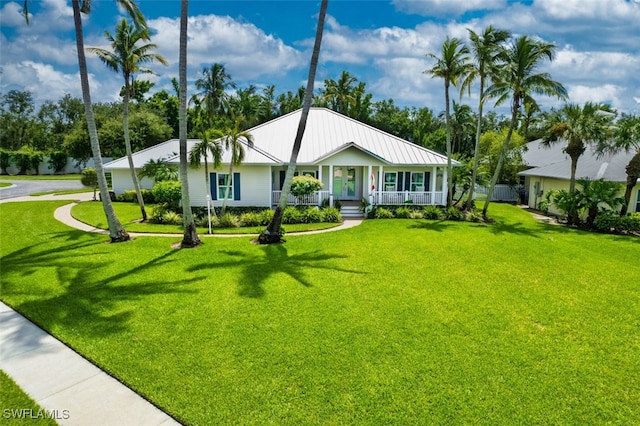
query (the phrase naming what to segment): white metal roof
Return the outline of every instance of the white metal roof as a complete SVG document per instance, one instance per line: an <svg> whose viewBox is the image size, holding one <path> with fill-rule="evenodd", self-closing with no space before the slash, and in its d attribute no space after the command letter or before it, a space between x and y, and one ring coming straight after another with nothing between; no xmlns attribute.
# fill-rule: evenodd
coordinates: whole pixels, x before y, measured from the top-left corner
<svg viewBox="0 0 640 426"><path fill-rule="evenodd" d="M354 147L388 164L397 165L414 165L427 166L448 164L446 156L419 146L326 108L311 108L297 161L300 164L317 164L349 147ZM301 109L247 130L253 137L254 149L246 148L243 164L275 165L288 163L301 115ZM165 158L171 162L178 162L178 139L173 139L133 154L136 169L151 159ZM125 157L106 164L105 168L113 169L129 167ZM230 153L225 151L222 162L228 164L230 160ZM198 141L191 139L188 143L188 150ZM458 165L457 161L452 161L453 165Z"/></svg>

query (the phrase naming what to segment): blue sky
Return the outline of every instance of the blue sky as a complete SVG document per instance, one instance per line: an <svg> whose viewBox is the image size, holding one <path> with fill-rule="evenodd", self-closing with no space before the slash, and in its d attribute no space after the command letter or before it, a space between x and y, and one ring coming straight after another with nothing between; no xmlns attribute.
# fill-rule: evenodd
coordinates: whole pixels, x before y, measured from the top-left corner
<svg viewBox="0 0 640 426"><path fill-rule="evenodd" d="M438 112L444 109L442 81L422 73L433 64L424 54L437 51L447 35L467 39L467 27L478 32L490 24L514 33L536 36L557 45L557 59L541 69L566 86L572 103L605 102L624 112L640 114L640 0L539 0L519 1L497 0L330 0L316 88L327 78L337 79L344 69L366 83L375 100L392 98L401 106L426 106ZM240 87L275 85L277 93L296 89L305 83L319 5L317 0L280 1L262 0L219 1L191 0L189 10L189 79L191 86L204 68L221 61ZM30 2L31 24L27 26L20 14L22 0L15 2L0 0L0 66L0 93L15 89L31 91L37 103L58 99L66 93L80 97L71 7L69 0L34 0ZM175 0L141 0L139 4L154 34L152 41L158 45L157 51L169 61L169 66L152 66L157 75L145 77L155 81L157 89L170 89L170 79L177 76L179 2ZM93 0L93 12L84 19L86 45L105 47L104 30L113 31L122 14L111 0ZM117 101L122 78L108 70L95 58L89 57L93 101ZM542 108L561 105L557 100L539 98ZM473 93L461 101L476 107L477 99Z"/></svg>

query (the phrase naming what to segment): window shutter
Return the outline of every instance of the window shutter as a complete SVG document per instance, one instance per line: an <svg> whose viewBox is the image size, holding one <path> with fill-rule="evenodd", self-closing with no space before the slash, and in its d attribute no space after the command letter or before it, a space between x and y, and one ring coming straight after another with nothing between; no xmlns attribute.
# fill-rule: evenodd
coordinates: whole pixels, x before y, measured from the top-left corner
<svg viewBox="0 0 640 426"><path fill-rule="evenodd" d="M425 172L424 175L424 190L425 192L429 192L430 190L430 172Z"/></svg>
<svg viewBox="0 0 640 426"><path fill-rule="evenodd" d="M210 173L210 183L211 199L213 200L217 200L217 174L215 173Z"/></svg>
<svg viewBox="0 0 640 426"><path fill-rule="evenodd" d="M233 182L234 200L240 200L240 173L234 173L233 176Z"/></svg>
<svg viewBox="0 0 640 426"><path fill-rule="evenodd" d="M402 172L398 172L397 175L397 191L402 191L404 186L403 185L403 179L404 173Z"/></svg>
<svg viewBox="0 0 640 426"><path fill-rule="evenodd" d="M286 171L280 171L279 174L280 179L279 182L279 190L282 190L286 174Z"/></svg>
<svg viewBox="0 0 640 426"><path fill-rule="evenodd" d="M411 172L405 172L405 181L404 190L406 191L410 191L411 187Z"/></svg>

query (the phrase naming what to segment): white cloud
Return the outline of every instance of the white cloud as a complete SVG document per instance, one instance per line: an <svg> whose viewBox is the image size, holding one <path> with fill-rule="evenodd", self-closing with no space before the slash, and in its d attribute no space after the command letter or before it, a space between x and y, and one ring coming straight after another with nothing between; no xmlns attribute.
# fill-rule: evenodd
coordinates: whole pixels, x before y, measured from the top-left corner
<svg viewBox="0 0 640 426"><path fill-rule="evenodd" d="M568 87L569 96L572 103L581 104L588 102L604 103L609 104L615 108L620 108L622 104L621 99L624 89L619 86L611 84L604 84L597 86L573 85Z"/></svg>
<svg viewBox="0 0 640 426"><path fill-rule="evenodd" d="M506 5L506 0L413 0L393 0L392 2L398 10L408 13L426 16L431 16L443 14L450 15L461 15L467 12L479 10L493 10L501 8Z"/></svg>

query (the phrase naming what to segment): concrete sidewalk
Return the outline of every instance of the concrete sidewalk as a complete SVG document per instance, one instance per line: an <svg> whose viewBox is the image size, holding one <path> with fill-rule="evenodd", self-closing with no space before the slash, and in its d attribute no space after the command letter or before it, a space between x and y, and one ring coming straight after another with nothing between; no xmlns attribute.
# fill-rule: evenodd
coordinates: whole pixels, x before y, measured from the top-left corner
<svg viewBox="0 0 640 426"><path fill-rule="evenodd" d="M44 409L55 414L55 420L62 425L112 425L116 426L137 425L180 425L175 420L82 357L58 340L54 338L0 301L0 367L27 393ZM24 407L1 407L5 409L19 410Z"/></svg>

